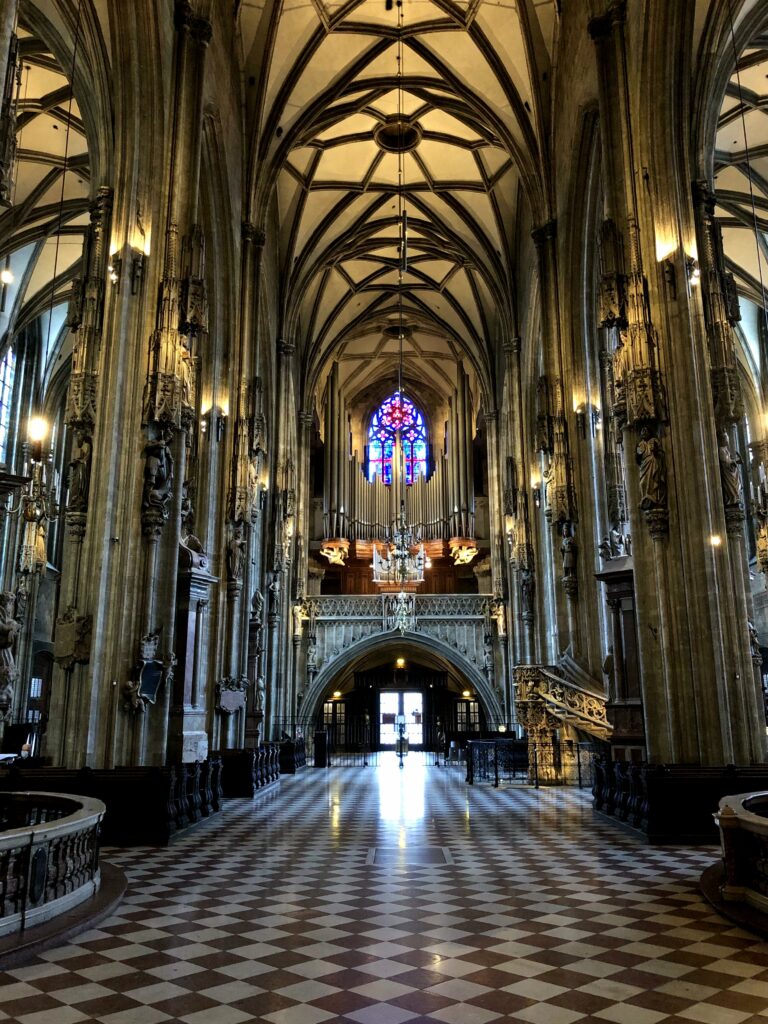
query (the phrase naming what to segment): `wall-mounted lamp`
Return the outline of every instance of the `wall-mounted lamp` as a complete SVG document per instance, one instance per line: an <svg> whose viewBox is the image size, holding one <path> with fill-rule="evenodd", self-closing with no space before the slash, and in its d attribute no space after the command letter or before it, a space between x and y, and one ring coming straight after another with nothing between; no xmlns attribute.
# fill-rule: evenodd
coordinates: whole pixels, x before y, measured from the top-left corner
<svg viewBox="0 0 768 1024"><path fill-rule="evenodd" d="M145 253L141 249L133 248L131 251L131 294L136 295L140 288L143 278L145 257Z"/></svg>
<svg viewBox="0 0 768 1024"><path fill-rule="evenodd" d="M33 463L39 463L43 461L42 452L42 445L48 433L49 426L47 421L42 417L37 416L30 418L28 424L28 430L29 452L30 458Z"/></svg>
<svg viewBox="0 0 768 1024"><path fill-rule="evenodd" d="M701 270L698 260L691 256L686 256L686 270L689 282L693 286L697 286L700 284L701 276Z"/></svg>
<svg viewBox="0 0 768 1024"><path fill-rule="evenodd" d="M462 697L468 700L471 696L471 691L469 690L466 690L462 691Z"/></svg>
<svg viewBox="0 0 768 1024"><path fill-rule="evenodd" d="M719 547L722 543L722 539L720 535L712 534L709 539L710 544L714 547Z"/></svg>
<svg viewBox="0 0 768 1024"><path fill-rule="evenodd" d="M266 508L268 492L268 483L266 479L263 479L260 484L259 489L259 506L262 511Z"/></svg>
<svg viewBox="0 0 768 1024"><path fill-rule="evenodd" d="M110 282L114 285L118 285L122 267L122 258L116 254L112 254L110 258L107 269Z"/></svg>
<svg viewBox="0 0 768 1024"><path fill-rule="evenodd" d="M333 692L333 698L335 699L339 699L342 695L341 691L337 691L339 690Z"/></svg>
<svg viewBox="0 0 768 1024"><path fill-rule="evenodd" d="M217 410L216 419L216 437L217 443L223 439L226 422L226 413L221 410Z"/></svg>
<svg viewBox="0 0 768 1024"><path fill-rule="evenodd" d="M575 409L577 432L582 439L586 439L587 433L587 424L589 424L590 431L593 437L597 428L598 430L600 419L600 412L598 408L590 403L582 402Z"/></svg>
<svg viewBox="0 0 768 1024"><path fill-rule="evenodd" d="M534 505L538 510L541 506L541 485L542 481L541 476L537 471L532 471L530 481L532 490Z"/></svg>
<svg viewBox="0 0 768 1024"><path fill-rule="evenodd" d="M401 657L398 657L395 664L398 669L402 669L405 668L405 658Z"/></svg>

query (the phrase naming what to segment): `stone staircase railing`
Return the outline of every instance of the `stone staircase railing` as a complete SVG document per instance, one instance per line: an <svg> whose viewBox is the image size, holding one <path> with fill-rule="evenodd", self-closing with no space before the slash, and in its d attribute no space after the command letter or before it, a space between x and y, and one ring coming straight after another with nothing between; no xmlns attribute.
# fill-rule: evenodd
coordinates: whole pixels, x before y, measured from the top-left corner
<svg viewBox="0 0 768 1024"><path fill-rule="evenodd" d="M558 784L566 775L569 747L561 735L558 748L553 743L553 731L571 727L601 740L607 740L613 731L606 714L606 696L585 687L568 677L570 659L566 659L558 666L528 665L516 667L514 671L514 690L517 721L527 730L532 770L534 757L540 783ZM580 678L590 679L579 669Z"/></svg>

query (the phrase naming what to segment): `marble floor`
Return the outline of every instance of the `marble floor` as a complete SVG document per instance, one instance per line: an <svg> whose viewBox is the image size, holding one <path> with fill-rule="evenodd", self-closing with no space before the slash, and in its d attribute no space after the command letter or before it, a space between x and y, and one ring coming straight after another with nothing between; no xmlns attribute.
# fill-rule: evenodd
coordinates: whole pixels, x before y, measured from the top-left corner
<svg viewBox="0 0 768 1024"><path fill-rule="evenodd" d="M419 766L414 759L401 771L386 758L380 768L308 770L248 800L230 801L221 815L168 849L107 851L129 874L130 890L117 914L62 948L49 951L31 964L0 975L0 1020L30 1024L162 1024L240 1024L249 1020L274 1024L401 1024L406 1022L572 1024L590 1020L620 1024L741 1024L768 1019L768 944L716 917L695 888L700 871L717 857L717 849L653 849L593 818L587 791L466 787L460 769Z"/></svg>

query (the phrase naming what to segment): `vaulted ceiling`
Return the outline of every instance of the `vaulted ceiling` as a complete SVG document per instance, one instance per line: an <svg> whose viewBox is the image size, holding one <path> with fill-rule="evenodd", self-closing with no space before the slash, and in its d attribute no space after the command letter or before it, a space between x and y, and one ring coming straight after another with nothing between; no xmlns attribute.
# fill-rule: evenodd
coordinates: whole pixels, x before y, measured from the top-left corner
<svg viewBox="0 0 768 1024"><path fill-rule="evenodd" d="M78 107L62 69L46 45L21 25L18 30L21 74L18 86L17 131L17 162L10 206L0 212L0 234L6 240L12 281L4 287L0 313L0 337L11 323L16 333L40 316L43 347L40 375L49 377L63 357L59 345L65 341L64 322L73 279L78 275L89 216L90 172L85 132Z"/></svg>
<svg viewBox="0 0 768 1024"><path fill-rule="evenodd" d="M758 338L758 317L764 316L763 307L768 295L768 34L756 39L743 53L728 85L719 119L715 150L715 185L724 250L729 270L733 273L739 291L742 316L742 328L755 368L760 365Z"/></svg>
<svg viewBox="0 0 768 1024"><path fill-rule="evenodd" d="M521 203L541 201L540 160L549 69L558 24L554 0L404 0L401 7L378 0L288 0L274 4L245 1L239 11L254 144L252 172L254 210L264 212L273 204L278 223L284 329L303 350L308 383L320 389L333 360L339 360L342 383L351 397L394 371L399 354L398 326L405 323L404 366L406 380L428 379L447 396L453 391L457 360L464 360L476 396L490 383L491 347L514 328L515 231ZM407 269L400 281L400 206L408 212Z"/></svg>

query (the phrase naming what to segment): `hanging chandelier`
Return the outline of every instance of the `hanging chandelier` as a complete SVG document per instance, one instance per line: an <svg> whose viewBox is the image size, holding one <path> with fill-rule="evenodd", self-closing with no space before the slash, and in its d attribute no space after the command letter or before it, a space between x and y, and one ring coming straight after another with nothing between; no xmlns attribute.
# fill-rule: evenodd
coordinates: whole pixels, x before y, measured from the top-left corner
<svg viewBox="0 0 768 1024"><path fill-rule="evenodd" d="M403 117L403 17L402 4L398 4L397 83L397 116L391 120L390 128L398 133L397 145L391 147L397 152L398 186L398 332L399 352L397 389L390 408L390 424L395 433L394 457L400 482L400 499L398 515L391 525L382 551L374 542L372 566L374 583L384 592L398 593L397 603L396 627L403 633L410 619L410 599L406 596L413 593L424 581L424 569L430 566L419 533L408 523L406 502L407 486L406 461L403 437L403 429L407 418L406 411L409 404L403 394L403 349L405 334L403 307L403 276L407 269L407 213L404 202L404 153L405 149L403 133L408 129Z"/></svg>

